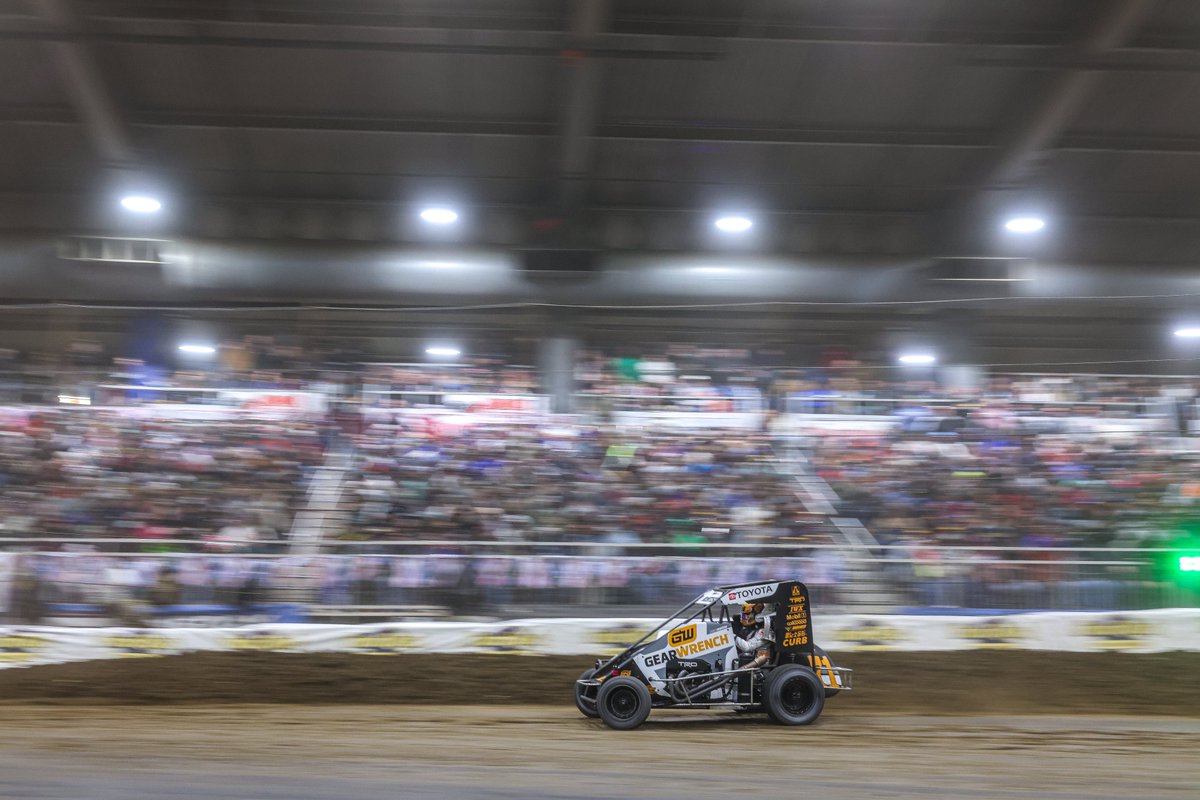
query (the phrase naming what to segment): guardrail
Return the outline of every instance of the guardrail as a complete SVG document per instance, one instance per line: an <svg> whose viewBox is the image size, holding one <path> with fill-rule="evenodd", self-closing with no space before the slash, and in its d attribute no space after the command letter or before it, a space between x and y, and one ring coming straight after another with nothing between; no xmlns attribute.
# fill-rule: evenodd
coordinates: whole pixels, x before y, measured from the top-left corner
<svg viewBox="0 0 1200 800"><path fill-rule="evenodd" d="M464 552L466 543L456 542L456 552L329 554L306 557L261 554L89 553L33 553L0 555L0 586L9 585L7 597L0 595L0 607L19 617L45 613L57 604L108 606L133 600L154 605L219 604L240 608L295 597L326 606L445 606L459 613L506 615L516 608L547 615L605 613L605 609L658 608L713 586L793 575L808 583L815 602L837 608L853 589L855 563L870 563L904 606L1021 610L1102 610L1200 606L1196 583L1179 581L1170 565L1195 554L1184 550L1053 550L1014 547L916 549L906 546L859 548L781 546L791 553L766 546L756 555L730 552L724 547L651 555L638 546L606 547L607 552L584 552L566 543L527 546L560 548L559 554L506 552L499 546Z"/></svg>
<svg viewBox="0 0 1200 800"><path fill-rule="evenodd" d="M891 415L902 409L950 409L965 406L975 406L981 403L1002 406L1018 416L1066 416L1070 411L1080 416L1095 417L1131 418L1162 415L1168 412L1161 398L1150 398L1142 401L1042 400L1027 400L1011 398L881 397L858 395L824 394L790 394L783 398L782 409L785 413L852 415Z"/></svg>
<svg viewBox="0 0 1200 800"><path fill-rule="evenodd" d="M851 558L859 557L876 560L888 553L929 551L944 555L949 560L972 564L978 554L1038 553L1057 558L1065 554L1093 553L1104 559L1118 555L1131 559L1152 554L1195 555L1196 547L1051 547L1016 545L949 545L911 544L843 544L800 540L779 540L771 542L654 542L632 541L516 541L451 539L361 540L346 539L328 542L337 551L329 554L385 555L485 551L503 554L550 554L586 551L601 554L624 552L653 555L655 551L668 551L676 555L696 555L710 551L721 554L749 551L841 551ZM158 539L19 535L0 537L0 548L29 553L32 545L57 547L72 545L123 545L195 547L226 547L230 542L172 538ZM218 554L255 556L277 554L287 541L256 544L256 548ZM131 553L117 550L88 551L86 555L114 554L119 555L173 555L172 550L138 552Z"/></svg>

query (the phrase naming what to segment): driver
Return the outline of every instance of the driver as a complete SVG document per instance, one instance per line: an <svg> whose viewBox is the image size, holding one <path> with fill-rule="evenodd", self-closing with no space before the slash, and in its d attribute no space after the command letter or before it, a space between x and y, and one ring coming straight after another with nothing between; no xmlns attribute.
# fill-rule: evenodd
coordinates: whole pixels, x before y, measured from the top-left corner
<svg viewBox="0 0 1200 800"><path fill-rule="evenodd" d="M735 644L743 659L751 659L742 665L742 669L758 668L766 665L770 659L773 643L763 617L765 607L763 603L748 603L743 606L740 619L741 627L739 635L735 636Z"/></svg>

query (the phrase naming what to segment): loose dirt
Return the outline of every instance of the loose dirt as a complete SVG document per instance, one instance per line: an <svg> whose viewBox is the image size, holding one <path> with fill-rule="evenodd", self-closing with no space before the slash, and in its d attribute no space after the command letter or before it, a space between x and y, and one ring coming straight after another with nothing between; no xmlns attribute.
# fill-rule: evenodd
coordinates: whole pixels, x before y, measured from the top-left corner
<svg viewBox="0 0 1200 800"><path fill-rule="evenodd" d="M207 704L217 703L318 704L570 704L573 681L592 661L582 658L502 655L383 655L248 653L202 653L189 655L109 660L0 670L0 703L77 704ZM1083 654L1019 651L974 651L942 653L835 653L835 663L853 668L855 690L831 701L828 708L849 714L1116 714L1200 716L1200 653Z"/></svg>

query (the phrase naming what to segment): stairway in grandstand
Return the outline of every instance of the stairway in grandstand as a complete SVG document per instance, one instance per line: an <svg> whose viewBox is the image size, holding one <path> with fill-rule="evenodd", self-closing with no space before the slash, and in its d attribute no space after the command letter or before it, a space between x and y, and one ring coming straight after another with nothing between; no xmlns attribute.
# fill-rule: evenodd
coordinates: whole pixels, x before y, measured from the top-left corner
<svg viewBox="0 0 1200 800"><path fill-rule="evenodd" d="M304 507L295 514L289 535L290 553L296 556L311 556L317 554L324 540L341 534L348 519L341 502L347 473L352 462L353 450L347 445L334 445L329 450L322 465L313 474L306 493Z"/></svg>
<svg viewBox="0 0 1200 800"><path fill-rule="evenodd" d="M849 611L865 613L884 613L899 604L900 598L888 586L875 558L880 552L878 542L857 518L838 516L841 499L829 484L814 471L809 452L799 436L780 436L775 439L774 446L780 468L795 483L798 498L808 512L825 515L830 524L831 534L844 561L845 588L842 593L843 603Z"/></svg>

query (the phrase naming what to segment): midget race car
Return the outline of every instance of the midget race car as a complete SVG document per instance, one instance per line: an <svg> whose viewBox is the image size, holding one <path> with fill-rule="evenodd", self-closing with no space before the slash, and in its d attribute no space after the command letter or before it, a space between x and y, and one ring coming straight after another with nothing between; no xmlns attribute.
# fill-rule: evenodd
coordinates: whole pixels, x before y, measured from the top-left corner
<svg viewBox="0 0 1200 800"><path fill-rule="evenodd" d="M851 670L833 666L825 652L814 644L808 590L802 582L791 580L729 586L706 591L667 619L661 626L611 658L600 659L575 682L575 699L578 710L588 717L601 719L608 727L623 730L634 729L645 721L653 708L725 708L744 712L763 711L775 722L787 725L807 725L819 718L826 699L851 688ZM761 606L758 637L770 644L758 652L770 654L760 658L740 653L735 638L745 635L740 615L745 605Z"/></svg>

